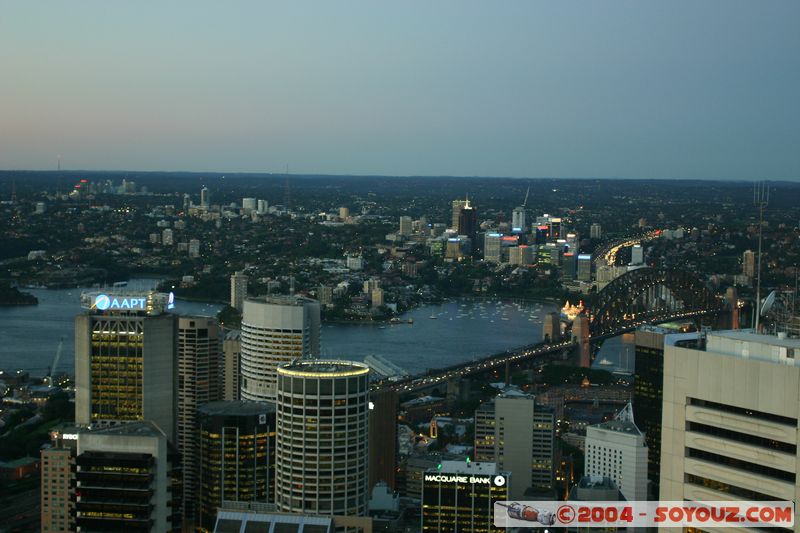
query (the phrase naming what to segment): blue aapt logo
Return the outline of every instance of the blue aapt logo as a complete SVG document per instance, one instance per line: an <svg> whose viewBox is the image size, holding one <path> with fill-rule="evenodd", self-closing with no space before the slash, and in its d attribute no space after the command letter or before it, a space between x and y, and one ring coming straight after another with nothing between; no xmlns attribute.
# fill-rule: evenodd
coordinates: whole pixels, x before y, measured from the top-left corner
<svg viewBox="0 0 800 533"><path fill-rule="evenodd" d="M100 294L95 298L94 307L99 310L103 311L111 309L144 310L146 309L146 305L147 299L143 297L131 298L123 298L111 297L105 294Z"/></svg>

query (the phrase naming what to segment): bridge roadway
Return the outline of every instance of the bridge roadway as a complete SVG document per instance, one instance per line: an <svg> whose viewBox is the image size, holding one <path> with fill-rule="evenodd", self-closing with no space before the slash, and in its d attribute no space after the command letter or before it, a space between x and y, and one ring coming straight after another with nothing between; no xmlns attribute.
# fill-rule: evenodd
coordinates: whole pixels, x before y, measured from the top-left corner
<svg viewBox="0 0 800 533"><path fill-rule="evenodd" d="M552 344L541 343L525 346L514 350L504 351L476 361L466 362L439 369L432 370L425 375L411 377L396 381L383 380L373 383L371 389L376 390L393 390L400 394L416 392L443 383L454 377L464 377L485 372L492 369L501 368L507 363L512 363L527 358L555 353L572 347L576 344L570 340ZM660 318L650 317L646 320L635 321L617 330L589 339L593 343L631 331L642 325L662 323L684 318L694 317L718 313L718 309L705 311L674 312Z"/></svg>
<svg viewBox="0 0 800 533"><path fill-rule="evenodd" d="M477 361L466 362L431 371L426 375L408 378L397 381L382 380L373 384L373 389L393 390L399 393L406 393L413 392L446 382L450 379L456 377L463 377L484 372L498 367L502 368L506 363L518 361L526 358L554 353L569 348L574 344L570 341L565 341L554 344L546 344L542 343L526 346L513 350L501 352Z"/></svg>

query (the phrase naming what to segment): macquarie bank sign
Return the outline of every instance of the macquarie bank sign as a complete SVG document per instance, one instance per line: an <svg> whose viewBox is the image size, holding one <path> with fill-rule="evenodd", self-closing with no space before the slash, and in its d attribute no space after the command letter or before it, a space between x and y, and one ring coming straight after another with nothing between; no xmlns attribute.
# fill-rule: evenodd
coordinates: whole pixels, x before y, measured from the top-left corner
<svg viewBox="0 0 800 533"><path fill-rule="evenodd" d="M476 475L456 474L426 473L424 477L424 481L428 482L445 483L450 484L454 483L463 484L498 486L503 486L506 482L505 476L501 475Z"/></svg>

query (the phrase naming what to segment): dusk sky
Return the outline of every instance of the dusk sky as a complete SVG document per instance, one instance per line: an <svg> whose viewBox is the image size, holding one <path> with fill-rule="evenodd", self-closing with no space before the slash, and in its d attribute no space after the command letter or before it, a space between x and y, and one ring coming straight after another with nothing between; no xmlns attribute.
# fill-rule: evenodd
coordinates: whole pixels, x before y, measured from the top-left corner
<svg viewBox="0 0 800 533"><path fill-rule="evenodd" d="M105 2L6 2L0 8L0 169L55 169L60 154L65 169L103 169L282 172L288 164L292 173L549 177L800 179L800 2L793 0L747 1L515 1L159 2Z"/></svg>

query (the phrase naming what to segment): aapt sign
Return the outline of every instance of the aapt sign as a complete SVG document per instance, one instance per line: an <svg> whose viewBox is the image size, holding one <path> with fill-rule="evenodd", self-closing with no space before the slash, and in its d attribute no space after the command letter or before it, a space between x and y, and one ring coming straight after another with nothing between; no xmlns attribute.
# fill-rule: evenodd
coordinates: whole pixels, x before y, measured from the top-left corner
<svg viewBox="0 0 800 533"><path fill-rule="evenodd" d="M102 311L109 310L146 310L147 298L145 297L123 297L111 296L104 294L100 294L96 296L94 303L95 308Z"/></svg>

